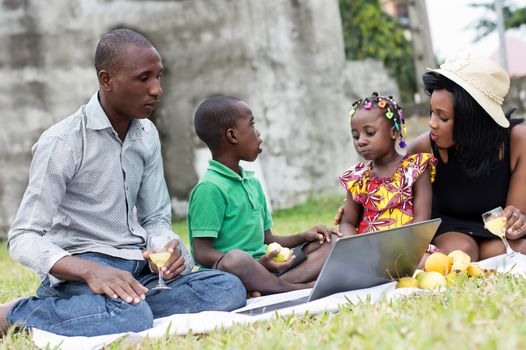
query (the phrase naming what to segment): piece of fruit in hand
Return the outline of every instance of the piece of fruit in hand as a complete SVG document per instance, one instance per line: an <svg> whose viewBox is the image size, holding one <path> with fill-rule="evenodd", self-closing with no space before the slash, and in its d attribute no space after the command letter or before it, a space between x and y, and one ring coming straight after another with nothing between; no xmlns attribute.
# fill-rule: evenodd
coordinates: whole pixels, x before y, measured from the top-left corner
<svg viewBox="0 0 526 350"><path fill-rule="evenodd" d="M266 250L267 254L268 254L273 251L279 249L279 253L275 256L274 255L273 261L278 262L283 262L287 261L292 253L292 250L286 247L282 247L279 243L275 242L268 245Z"/></svg>

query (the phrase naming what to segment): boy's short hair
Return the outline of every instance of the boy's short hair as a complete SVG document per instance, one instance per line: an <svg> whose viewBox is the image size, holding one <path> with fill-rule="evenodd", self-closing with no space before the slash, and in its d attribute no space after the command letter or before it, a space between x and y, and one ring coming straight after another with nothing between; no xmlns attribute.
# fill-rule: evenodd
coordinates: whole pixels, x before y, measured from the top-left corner
<svg viewBox="0 0 526 350"><path fill-rule="evenodd" d="M194 120L194 124L195 130L199 138L213 151L220 145L221 139L224 136L227 129L235 127L238 115L238 110L236 104L242 100L232 96L214 96L207 99L200 104L195 113Z"/></svg>

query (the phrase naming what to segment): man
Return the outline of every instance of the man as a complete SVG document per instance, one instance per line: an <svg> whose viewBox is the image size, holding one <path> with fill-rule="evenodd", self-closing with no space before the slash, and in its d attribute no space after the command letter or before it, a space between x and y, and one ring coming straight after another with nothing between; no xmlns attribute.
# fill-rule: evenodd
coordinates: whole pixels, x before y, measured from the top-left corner
<svg viewBox="0 0 526 350"><path fill-rule="evenodd" d="M44 279L35 297L18 300L0 308L0 322L5 333L6 325L33 327L68 336L90 336L129 331L141 331L152 326L153 319L177 313L217 310L227 311L243 306L246 301L246 290L235 276L213 270L190 273L194 262L181 241L171 230L170 202L164 178L159 138L156 128L148 119L162 95L160 80L163 69L160 55L150 42L139 33L124 28L107 33L98 44L95 56L95 65L99 82L99 91L75 113L44 132L34 147L29 183L8 238L8 249L13 258L37 272ZM172 237L168 247L171 255L161 271L171 289L151 291L157 283L157 266L148 263L149 253L146 242L149 235L163 235Z"/></svg>

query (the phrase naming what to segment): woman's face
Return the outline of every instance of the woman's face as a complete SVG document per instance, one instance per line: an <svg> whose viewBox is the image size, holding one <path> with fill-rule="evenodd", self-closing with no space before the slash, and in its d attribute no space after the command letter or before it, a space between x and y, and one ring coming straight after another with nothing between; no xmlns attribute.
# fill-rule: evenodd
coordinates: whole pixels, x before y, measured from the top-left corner
<svg viewBox="0 0 526 350"><path fill-rule="evenodd" d="M428 122L429 128L430 126L431 139L436 142L437 146L444 149L451 147L455 144L453 137L454 113L454 95L445 89L435 90L432 94L430 104L431 111L430 118Z"/></svg>

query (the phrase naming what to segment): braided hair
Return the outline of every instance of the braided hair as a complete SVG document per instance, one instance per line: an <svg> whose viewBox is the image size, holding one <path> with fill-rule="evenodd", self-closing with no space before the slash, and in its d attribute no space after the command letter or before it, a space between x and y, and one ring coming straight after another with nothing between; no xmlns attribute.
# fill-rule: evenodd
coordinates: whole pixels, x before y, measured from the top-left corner
<svg viewBox="0 0 526 350"><path fill-rule="evenodd" d="M402 149L406 147L406 143L403 138L407 134L402 108L392 96L380 96L377 92L373 92L369 97L362 98L353 102L352 107L349 113L350 122L356 111L364 109L369 110L375 107L382 111L383 111L385 117L392 122L395 128L399 132L400 138L399 145Z"/></svg>

